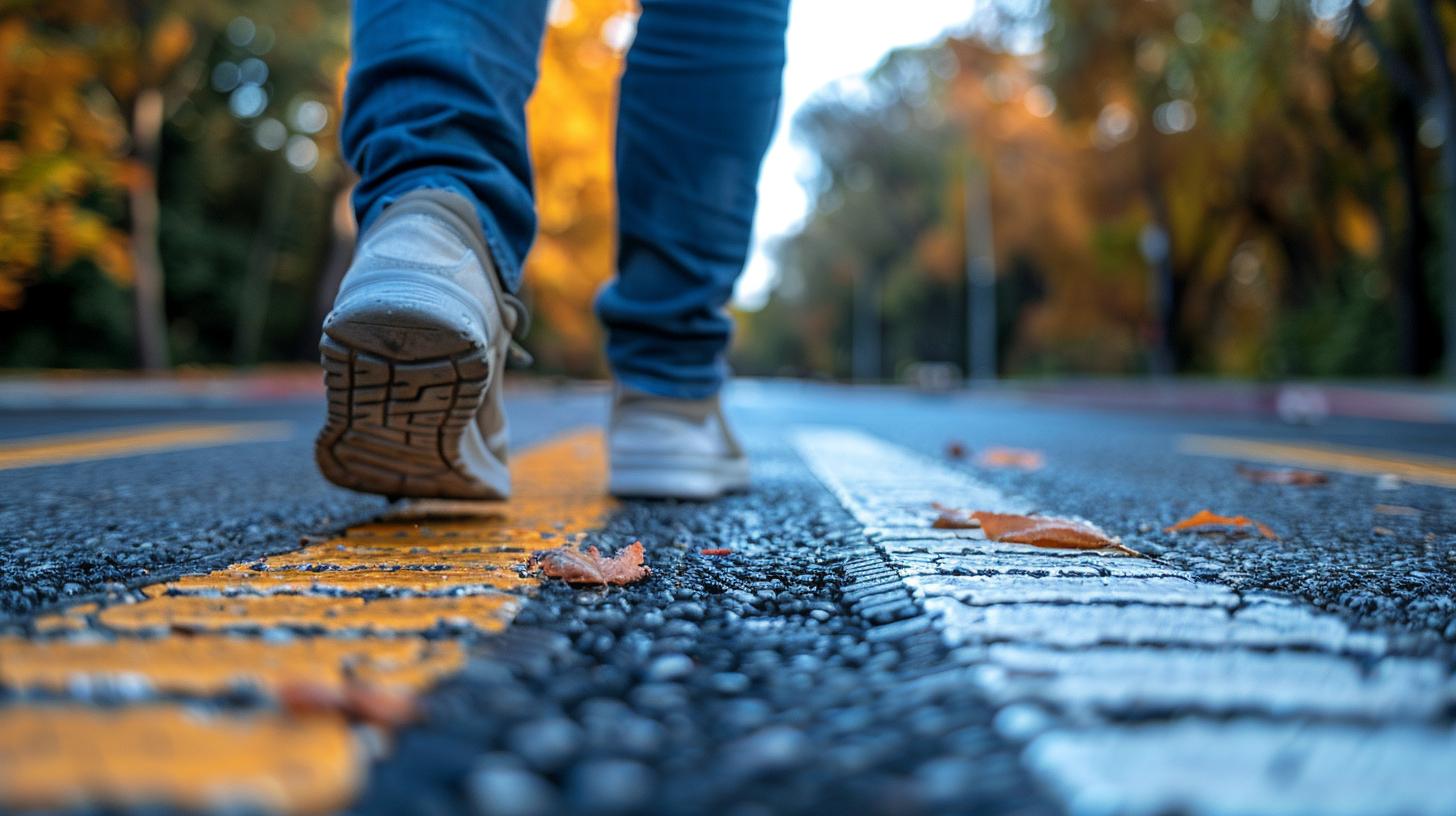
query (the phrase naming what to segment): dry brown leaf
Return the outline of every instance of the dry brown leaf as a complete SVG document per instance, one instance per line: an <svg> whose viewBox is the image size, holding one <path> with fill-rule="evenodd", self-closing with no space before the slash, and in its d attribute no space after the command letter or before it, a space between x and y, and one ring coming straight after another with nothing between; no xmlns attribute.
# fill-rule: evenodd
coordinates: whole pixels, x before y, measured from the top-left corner
<svg viewBox="0 0 1456 816"><path fill-rule="evenodd" d="M1273 469L1263 469L1239 465L1236 472L1253 483L1299 486L1309 486L1326 484L1328 480L1328 475L1317 472L1285 468Z"/></svg>
<svg viewBox="0 0 1456 816"><path fill-rule="evenodd" d="M949 507L936 502L932 506L940 513L931 526L938 529L977 529L981 527L981 523L970 512Z"/></svg>
<svg viewBox="0 0 1456 816"><path fill-rule="evenodd" d="M1268 526L1244 516L1226 516L1214 513L1207 509L1203 509L1189 517L1179 521L1164 530L1169 533L1192 529L1196 530L1211 527L1253 528L1261 535L1269 539L1279 539L1278 535Z"/></svg>
<svg viewBox="0 0 1456 816"><path fill-rule="evenodd" d="M638 540L611 557L603 557L595 546L583 551L574 547L560 547L538 553L532 559L547 577L559 578L573 584L622 585L643 580L651 574L651 569L644 564L644 547Z"/></svg>
<svg viewBox="0 0 1456 816"><path fill-rule="evenodd" d="M1044 457L1040 451L1003 447L993 447L986 450L976 459L978 466L992 468L1013 468L1030 471L1039 470L1044 464Z"/></svg>
<svg viewBox="0 0 1456 816"><path fill-rule="evenodd" d="M413 696L364 684L349 682L339 689L315 683L297 682L280 686L278 693L279 704L292 716L305 716L328 713L336 713L350 720L395 728L408 724L418 718L418 705Z"/></svg>
<svg viewBox="0 0 1456 816"><path fill-rule="evenodd" d="M1132 555L1142 555L1088 523L1070 519L961 510L934 503L934 507L940 514L931 526L941 529L982 529L988 539L1000 542L1017 543L1046 548L1071 549L1113 549Z"/></svg>
<svg viewBox="0 0 1456 816"><path fill-rule="evenodd" d="M1076 520L1051 517L1016 515L977 511L969 514L979 522L988 539L1000 542L1021 543L1044 548L1071 549L1113 549L1132 555L1143 555L1122 544L1091 524Z"/></svg>

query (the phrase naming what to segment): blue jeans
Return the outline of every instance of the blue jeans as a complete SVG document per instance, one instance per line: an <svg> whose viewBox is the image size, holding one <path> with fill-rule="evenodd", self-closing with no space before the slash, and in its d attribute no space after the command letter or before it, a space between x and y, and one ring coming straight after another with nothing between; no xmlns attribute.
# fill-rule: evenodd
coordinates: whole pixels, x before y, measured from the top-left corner
<svg viewBox="0 0 1456 816"><path fill-rule="evenodd" d="M595 310L607 329L607 357L615 376L624 384L663 396L698 398L716 393L725 375L724 355L733 327L724 309L747 256L759 168L778 115L788 0L645 0L622 80L616 144L619 232L617 276L598 296ZM391 201L416 188L456 190L476 203L488 245L506 287L515 292L536 226L523 106L535 83L547 0L354 0L353 51L341 137L346 157L360 177L354 202L360 226L367 226Z"/></svg>

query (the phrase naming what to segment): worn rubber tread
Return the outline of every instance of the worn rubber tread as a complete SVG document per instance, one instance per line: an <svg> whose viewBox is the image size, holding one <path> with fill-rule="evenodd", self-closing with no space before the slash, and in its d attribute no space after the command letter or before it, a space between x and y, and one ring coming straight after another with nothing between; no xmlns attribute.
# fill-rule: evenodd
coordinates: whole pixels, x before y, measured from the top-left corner
<svg viewBox="0 0 1456 816"><path fill-rule="evenodd" d="M326 477L337 484L361 491L396 497L428 497L495 498L494 490L471 476L460 458L461 437L479 412L489 383L491 368L486 349L471 347L433 359L398 361L351 346L327 333L319 343L329 407L326 423L316 442L316 458Z"/></svg>

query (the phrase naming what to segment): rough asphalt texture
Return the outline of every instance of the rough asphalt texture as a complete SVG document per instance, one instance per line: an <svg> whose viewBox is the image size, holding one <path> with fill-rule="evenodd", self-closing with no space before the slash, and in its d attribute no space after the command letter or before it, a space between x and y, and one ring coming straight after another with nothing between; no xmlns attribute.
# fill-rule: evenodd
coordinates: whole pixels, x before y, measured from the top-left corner
<svg viewBox="0 0 1456 816"><path fill-rule="evenodd" d="M732 392L729 409L755 451L755 492L711 505L630 503L591 541L610 550L643 539L656 575L645 584L600 593L547 584L502 638L480 638L470 667L429 696L426 721L404 733L373 774L360 813L493 813L1044 812L1052 809L992 725L993 711L961 677L926 617L853 522L788 449L782 432L801 423L849 426L938 458L1049 512L1082 515L1179 568L1240 590L1264 588L1291 592L1357 626L1389 634L1408 653L1451 656L1456 629L1456 491L1408 485L1381 491L1370 477L1333 474L1328 485L1304 488L1252 484L1236 475L1232 461L1179 454L1175 442L1184 433L1344 444L1456 457L1456 433L1447 427L1345 420L1301 429L1258 418L1082 411L966 395L924 396L895 391L745 383ZM261 406L209 413L205 419L295 419L302 431L290 441L0 473L0 613L18 616L104 590L110 581L134 585L294 547L300 534L326 531L380 509L382 501L329 488L314 472L309 444L319 413L314 406ZM518 444L601 419L603 396L542 392L516 396L511 417ZM2 415L6 437L92 426L197 420L193 413ZM1255 517L1280 531L1281 540L1164 534L1162 527L1203 508ZM974 452L995 445L1037 448L1048 460L1041 471L988 470L943 457L952 439ZM1412 508L1414 515L1376 513L1377 504ZM730 557L699 554L715 546L734 550Z"/></svg>
<svg viewBox="0 0 1456 816"><path fill-rule="evenodd" d="M1251 483L1237 474L1235 461L1177 453L1177 436L1192 433L1299 443L1320 442L1456 458L1456 428L1405 423L1340 420L1309 428L1288 426L1269 418L1101 412L1010 403L959 395L920 396L898 392L842 392L820 387L798 387L796 400L779 390L753 386L738 393L744 422L847 424L944 461L947 442L960 441L971 454L995 445L1042 450L1047 465L1037 472L978 468L971 462L947 462L1004 491L1033 500L1044 512L1080 515L1121 536L1132 546L1162 555L1174 565L1240 589L1285 591L1338 614L1351 624L1376 628L1420 644L1456 643L1456 490L1408 484L1393 490L1379 489L1374 478L1333 473L1327 486L1298 487ZM1163 533L1162 528L1205 508L1230 515L1247 515L1273 526L1282 539ZM1377 504L1411 508L1417 515L1377 514Z"/></svg>
<svg viewBox="0 0 1456 816"><path fill-rule="evenodd" d="M133 587L189 573L203 573L237 561L296 548L302 535L336 529L378 513L386 506L383 499L336 488L317 475L311 442L322 421L322 400L247 408L158 411L110 411L103 409L0 413L7 437L18 438L90 430L188 422L291 421L295 427L292 440L181 451L66 465L0 471L0 622L117 588ZM601 398L572 390L559 393L531 391L515 395L510 402L515 437L523 446L570 427L601 422Z"/></svg>
<svg viewBox="0 0 1456 816"><path fill-rule="evenodd" d="M758 445L754 493L712 504L630 503L586 543L614 549L638 539L647 544L654 577L624 590L580 591L549 582L481 661L431 696L428 723L403 735L396 755L377 768L359 813L545 814L550 813L1035 813L1051 811L991 727L992 712L967 684L921 610L856 525L789 452ZM700 555L704 548L731 548L730 556Z"/></svg>

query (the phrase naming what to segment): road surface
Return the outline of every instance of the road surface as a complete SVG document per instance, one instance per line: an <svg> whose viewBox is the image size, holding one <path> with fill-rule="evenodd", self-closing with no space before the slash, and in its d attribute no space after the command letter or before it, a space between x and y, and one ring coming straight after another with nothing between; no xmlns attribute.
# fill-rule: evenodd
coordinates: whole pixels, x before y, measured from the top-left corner
<svg viewBox="0 0 1456 816"><path fill-rule="evenodd" d="M745 382L729 391L729 410L755 460L754 490L713 504L613 502L601 495L603 389L527 384L510 392L518 496L508 505L395 505L328 486L313 470L310 442L323 410L317 395L203 399L1 401L0 467L0 807L13 811L104 805L377 813L1456 813L1456 427L1443 423L1340 418L1298 427L1258 414L1080 408L1030 396ZM1150 558L989 542L979 530L934 530L934 502L978 510L1080 517ZM616 552L635 540L644 543L652 577L624 588L576 589L524 569L531 553L568 542ZM1264 523L1271 532L1164 532L1202 509ZM1306 487L1253 481L1238 469L1320 471L1328 481Z"/></svg>

